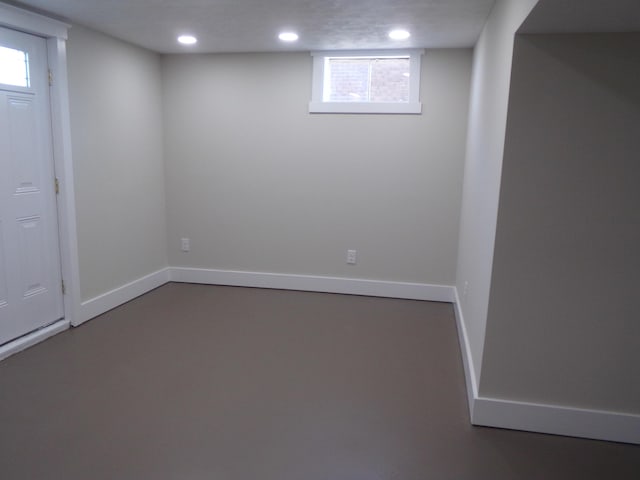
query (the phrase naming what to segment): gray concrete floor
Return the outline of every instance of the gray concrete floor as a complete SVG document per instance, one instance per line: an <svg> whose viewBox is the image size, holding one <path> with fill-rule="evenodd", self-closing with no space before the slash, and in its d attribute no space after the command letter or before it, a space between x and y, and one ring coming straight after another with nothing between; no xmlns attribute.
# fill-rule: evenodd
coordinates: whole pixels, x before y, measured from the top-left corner
<svg viewBox="0 0 640 480"><path fill-rule="evenodd" d="M129 480L295 480L640 479L640 447L628 445L470 426L462 367L452 308L450 304L312 293L181 284L169 284L0 363L0 479Z"/></svg>

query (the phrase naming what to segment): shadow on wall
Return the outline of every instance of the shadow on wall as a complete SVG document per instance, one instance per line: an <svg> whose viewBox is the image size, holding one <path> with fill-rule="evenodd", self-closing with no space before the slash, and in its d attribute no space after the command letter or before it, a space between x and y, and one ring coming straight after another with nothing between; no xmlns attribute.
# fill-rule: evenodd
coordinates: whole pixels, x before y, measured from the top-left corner
<svg viewBox="0 0 640 480"><path fill-rule="evenodd" d="M631 103L640 109L640 33L633 33L571 34L572 44L558 42L552 40L557 35L521 35L533 46L566 65L615 94L623 103ZM622 50L617 47L622 43L630 46ZM598 41L594 41L594 36L599 37ZM563 34L558 34L557 38L562 38Z"/></svg>

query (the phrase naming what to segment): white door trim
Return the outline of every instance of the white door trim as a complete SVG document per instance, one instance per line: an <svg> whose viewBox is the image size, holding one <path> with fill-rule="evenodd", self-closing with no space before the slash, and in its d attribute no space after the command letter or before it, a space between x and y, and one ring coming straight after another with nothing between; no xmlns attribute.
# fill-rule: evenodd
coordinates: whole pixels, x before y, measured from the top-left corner
<svg viewBox="0 0 640 480"><path fill-rule="evenodd" d="M67 36L67 32L70 27L70 25L60 21L16 7L2 3L0 3L0 25L36 35L46 38L60 38L66 40Z"/></svg>
<svg viewBox="0 0 640 480"><path fill-rule="evenodd" d="M75 326L80 306L79 272L73 168L71 142L68 85L67 76L66 41L70 25L20 8L0 3L0 25L9 28L46 38L49 67L53 75L53 82L50 92L54 169L60 185L60 192L58 196L58 219L62 274L65 286L64 304L65 320Z"/></svg>

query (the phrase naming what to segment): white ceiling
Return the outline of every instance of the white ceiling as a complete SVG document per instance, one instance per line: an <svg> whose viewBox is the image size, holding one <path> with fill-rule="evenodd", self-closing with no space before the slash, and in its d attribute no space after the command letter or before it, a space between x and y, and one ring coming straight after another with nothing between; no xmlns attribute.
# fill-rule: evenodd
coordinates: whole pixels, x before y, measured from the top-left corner
<svg viewBox="0 0 640 480"><path fill-rule="evenodd" d="M161 53L196 52L249 52L295 50L400 48L411 47L469 47L474 45L492 8L494 0L20 0L20 4L70 22L84 25L132 43ZM281 30L294 30L300 34L300 40L294 44L284 44L276 38ZM392 41L387 36L389 29L403 27L411 32L410 40ZM181 33L190 33L198 37L198 44L188 48L178 45L174 39Z"/></svg>

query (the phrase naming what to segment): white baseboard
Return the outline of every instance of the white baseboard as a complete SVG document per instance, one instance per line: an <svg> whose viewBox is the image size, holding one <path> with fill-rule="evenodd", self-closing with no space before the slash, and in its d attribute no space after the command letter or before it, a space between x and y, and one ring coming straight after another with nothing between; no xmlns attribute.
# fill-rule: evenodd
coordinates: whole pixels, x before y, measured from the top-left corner
<svg viewBox="0 0 640 480"><path fill-rule="evenodd" d="M628 443L640 444L640 416L607 411L590 410L563 406L531 403L479 396L477 377L472 360L468 335L456 288L449 286L331 277L203 269L178 267L168 267L82 303L78 324L90 319L170 281L181 282L322 292L433 301L453 302L464 368L471 423L480 426L487 426ZM12 347L19 349L26 348L37 341L24 340L24 347ZM0 348L0 360L4 351Z"/></svg>
<svg viewBox="0 0 640 480"><path fill-rule="evenodd" d="M460 303L457 288L454 286L454 311L456 320L458 336L463 363L467 393L467 397L470 417L472 420L474 411L474 400L478 397L477 380L471 354L471 349Z"/></svg>
<svg viewBox="0 0 640 480"><path fill-rule="evenodd" d="M458 329L458 333L464 368L471 421L473 425L495 427L593 439L636 444L640 444L640 415L629 414L607 411L585 409L555 405L531 403L479 396L477 379L471 358L471 352L465 323L459 300L457 289L454 287L455 306L454 307Z"/></svg>
<svg viewBox="0 0 640 480"><path fill-rule="evenodd" d="M73 326L78 326L86 321L110 310L156 288L168 282L170 277L169 267L167 267L128 283L122 286L88 300L81 303L77 317L74 319Z"/></svg>
<svg viewBox="0 0 640 480"><path fill-rule="evenodd" d="M0 346L0 361L8 357L45 340L46 339L70 328L70 323L67 319L62 319L50 325L18 338L10 342Z"/></svg>
<svg viewBox="0 0 640 480"><path fill-rule="evenodd" d="M310 291L361 295L448 302L454 302L454 287L435 285L330 277L219 270L175 267L167 267L81 303L77 317L72 324L78 326L86 321L110 310L170 281L189 283L195 283Z"/></svg>
<svg viewBox="0 0 640 480"><path fill-rule="evenodd" d="M636 444L640 444L640 415L627 414L607 411L584 409L554 405L538 404L492 398L476 397L472 422L475 425L496 427L567 436Z"/></svg>
<svg viewBox="0 0 640 480"><path fill-rule="evenodd" d="M236 271L205 269L177 267L171 267L170 272L170 280L177 282L280 289L371 296L446 302L454 302L454 287L449 286L399 282L333 277Z"/></svg>

